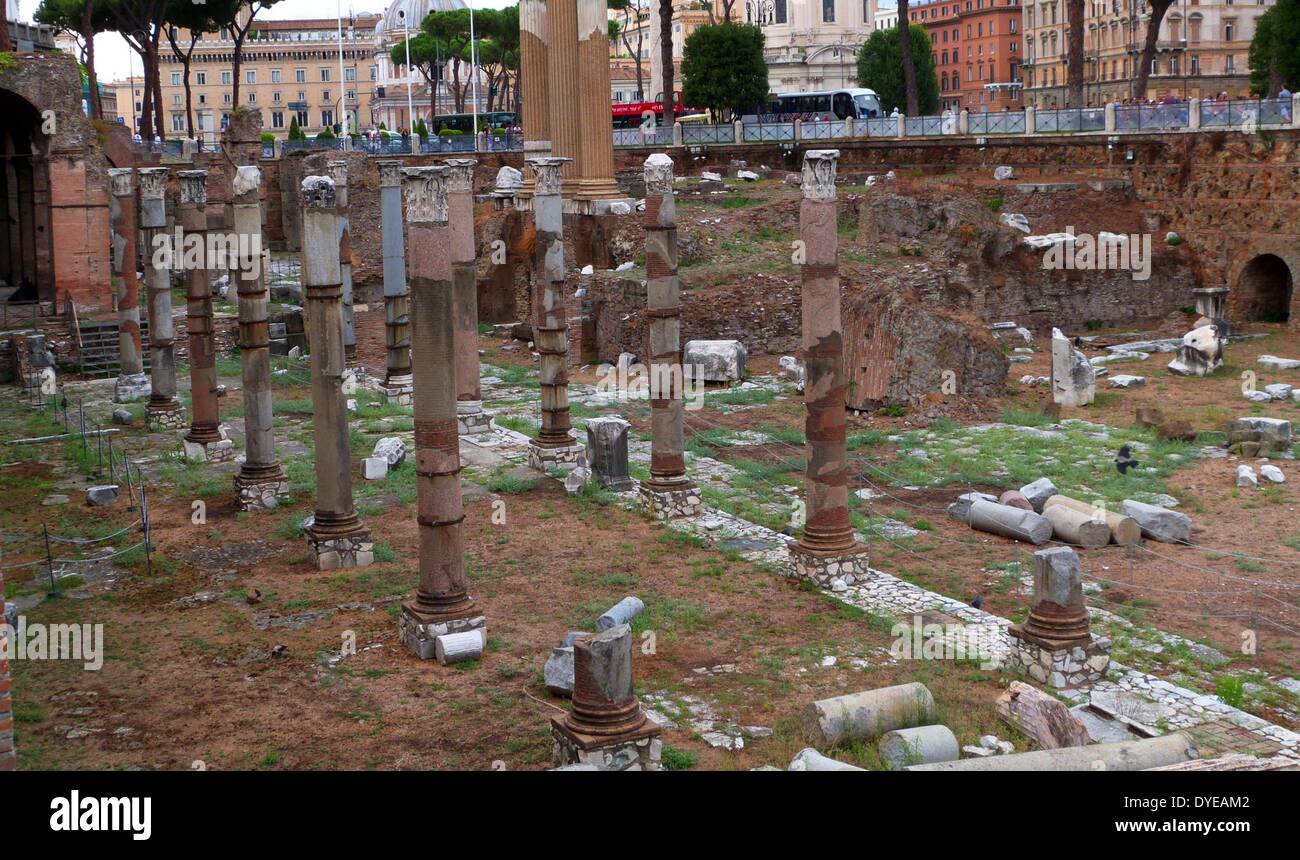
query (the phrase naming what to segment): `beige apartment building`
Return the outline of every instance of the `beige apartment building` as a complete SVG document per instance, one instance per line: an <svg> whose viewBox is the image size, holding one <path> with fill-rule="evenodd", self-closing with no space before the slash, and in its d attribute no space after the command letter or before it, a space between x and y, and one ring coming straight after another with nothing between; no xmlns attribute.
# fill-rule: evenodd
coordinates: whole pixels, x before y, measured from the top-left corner
<svg viewBox="0 0 1300 860"><path fill-rule="evenodd" d="M1257 20L1275 0L1227 0L1213 3L1202 0L1177 0L1164 17L1146 93L1133 92L1150 13L1146 0L1087 0L1084 42L1085 102L1096 105L1132 98L1157 99L1171 92L1180 98L1204 98L1227 92L1231 98L1249 97L1249 74L1247 59ZM1025 50L1024 77L1028 103L1040 107L1064 106L1067 100L1066 71L1068 32L1065 0L1026 0L1024 15Z"/></svg>
<svg viewBox="0 0 1300 860"><path fill-rule="evenodd" d="M340 130L345 118L350 131L372 125L371 106L377 74L373 48L378 15L366 13L343 19L341 59L337 18L256 21L243 46L238 107L261 112L264 130L284 139L293 120L310 136L329 126ZM190 79L195 135L211 137L220 132L234 108L232 55L234 44L229 31L202 34L191 60ZM169 134L183 136L188 133L182 63L164 38L160 71L164 118ZM178 44L188 44L188 32L179 31ZM139 112L138 97L130 102L119 99L120 105L136 104L135 117Z"/></svg>

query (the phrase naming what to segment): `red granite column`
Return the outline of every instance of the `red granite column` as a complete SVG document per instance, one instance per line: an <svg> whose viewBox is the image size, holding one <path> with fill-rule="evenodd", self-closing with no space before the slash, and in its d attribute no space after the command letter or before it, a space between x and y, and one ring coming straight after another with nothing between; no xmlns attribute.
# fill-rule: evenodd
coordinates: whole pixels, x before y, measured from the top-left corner
<svg viewBox="0 0 1300 860"><path fill-rule="evenodd" d="M409 236L408 273L411 293L414 370L413 398L420 538L419 583L415 596L403 604L399 634L409 650L425 659L435 656L437 637L483 627L482 620L467 592L462 527L464 513L459 478L460 466L456 411L456 364L453 316L452 243L448 222L448 167L405 168L404 196Z"/></svg>
<svg viewBox="0 0 1300 860"><path fill-rule="evenodd" d="M798 543L790 549L797 573L828 586L836 577L849 583L867 572L864 547L855 541L848 509L845 386L839 280L837 266L837 210L835 184L837 150L815 150L804 153L800 235L805 261L802 268L802 345L806 366L805 390L807 455L806 488L806 523Z"/></svg>
<svg viewBox="0 0 1300 860"><path fill-rule="evenodd" d="M448 168L449 221L453 288L453 312L455 335L457 419L459 432L464 436L490 430L491 416L483 411L480 392L479 342L478 325L476 236L473 189L475 159L453 158L446 161Z"/></svg>
<svg viewBox="0 0 1300 860"><path fill-rule="evenodd" d="M180 257L185 273L187 308L187 332L191 385L191 427L185 438L186 458L194 460L220 461L234 459L233 445L220 432L215 359L215 343L210 278L210 267L216 262L207 258L207 213L206 170L178 171L180 183L180 213L184 239L184 251Z"/></svg>

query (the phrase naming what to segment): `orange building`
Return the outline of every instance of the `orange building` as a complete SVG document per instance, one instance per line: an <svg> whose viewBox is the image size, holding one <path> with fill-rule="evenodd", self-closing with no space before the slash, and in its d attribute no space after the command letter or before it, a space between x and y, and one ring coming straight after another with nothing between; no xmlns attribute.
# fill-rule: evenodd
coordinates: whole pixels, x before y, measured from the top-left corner
<svg viewBox="0 0 1300 860"><path fill-rule="evenodd" d="M925 27L930 38L942 109L965 110L973 112L1021 109L1020 38L1022 11L1020 0L920 0L909 7L909 20Z"/></svg>

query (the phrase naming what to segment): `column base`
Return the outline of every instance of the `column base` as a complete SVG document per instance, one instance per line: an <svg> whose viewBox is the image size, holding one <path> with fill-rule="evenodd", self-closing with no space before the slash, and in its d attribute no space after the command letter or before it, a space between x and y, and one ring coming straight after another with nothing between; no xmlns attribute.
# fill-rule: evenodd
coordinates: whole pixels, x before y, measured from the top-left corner
<svg viewBox="0 0 1300 860"><path fill-rule="evenodd" d="M459 436L474 435L489 432L492 428L493 413L487 412L483 410L481 401L457 401L457 422Z"/></svg>
<svg viewBox="0 0 1300 860"><path fill-rule="evenodd" d="M638 498L644 510L658 519L667 520L697 516L703 513L704 508L699 489L691 483L684 482L680 487L661 487L643 481L638 488Z"/></svg>
<svg viewBox="0 0 1300 860"><path fill-rule="evenodd" d="M1025 636L1018 624L1008 629L1009 659L1012 669L1026 674L1034 681L1056 689L1074 689L1090 687L1105 678L1110 663L1111 639L1090 635L1090 641L1067 647L1049 647Z"/></svg>
<svg viewBox="0 0 1300 860"><path fill-rule="evenodd" d="M567 725L563 716L551 719L551 732L554 743L553 756L557 768L574 765L591 766L604 771L661 771L662 742L658 725L648 718L640 729L617 736L594 736L576 732Z"/></svg>
<svg viewBox="0 0 1300 860"><path fill-rule="evenodd" d="M143 373L118 376L115 385L114 401L123 403L136 401L151 394L152 390L150 378Z"/></svg>
<svg viewBox="0 0 1300 860"><path fill-rule="evenodd" d="M869 573L868 551L860 544L845 552L822 552L806 550L796 543L787 547L790 563L788 575L797 579L808 580L819 587L837 591L864 581Z"/></svg>
<svg viewBox="0 0 1300 860"><path fill-rule="evenodd" d="M236 503L239 510L274 509L283 501L290 499L289 482L286 476L282 473L264 478L246 477L239 473L233 477L233 486Z"/></svg>
<svg viewBox="0 0 1300 860"><path fill-rule="evenodd" d="M145 420L147 428L151 430L174 430L188 427L188 419L185 409L177 401L173 404L157 405L151 402L146 408Z"/></svg>
<svg viewBox="0 0 1300 860"><path fill-rule="evenodd" d="M413 377L408 374L406 375L389 377L382 386L387 404L406 406L413 406Z"/></svg>
<svg viewBox="0 0 1300 860"><path fill-rule="evenodd" d="M369 566L374 560L373 543L371 533L368 529L358 528L356 531L342 535L317 535L310 529L305 533L317 570L329 570Z"/></svg>
<svg viewBox="0 0 1300 860"><path fill-rule="evenodd" d="M529 467L545 473L555 470L567 472L586 465L586 445L578 444L556 447L541 446L534 440L529 445L527 455L527 463Z"/></svg>
<svg viewBox="0 0 1300 860"><path fill-rule="evenodd" d="M399 618L399 639L409 652L423 660L436 659L436 640L440 636L482 629L486 643L486 625L485 616L477 614L467 618L432 621L422 617L420 613L410 607L409 603L404 603Z"/></svg>
<svg viewBox="0 0 1300 860"><path fill-rule="evenodd" d="M236 459L236 454L233 441L224 437L224 432L223 437L217 441L208 443L193 442L187 439L182 439L184 458L189 462L205 462L209 463L232 462Z"/></svg>

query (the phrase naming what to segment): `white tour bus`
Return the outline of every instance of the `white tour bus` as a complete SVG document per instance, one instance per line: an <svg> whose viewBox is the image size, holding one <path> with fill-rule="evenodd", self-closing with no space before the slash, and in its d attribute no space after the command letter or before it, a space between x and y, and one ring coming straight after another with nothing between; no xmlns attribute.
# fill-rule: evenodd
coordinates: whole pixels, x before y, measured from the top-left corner
<svg viewBox="0 0 1300 860"><path fill-rule="evenodd" d="M849 118L862 119L882 116L879 98L873 90L864 88L849 88L826 91L790 93L772 96L768 108L768 113L744 117L746 122L788 122L798 119L805 121L842 121Z"/></svg>

